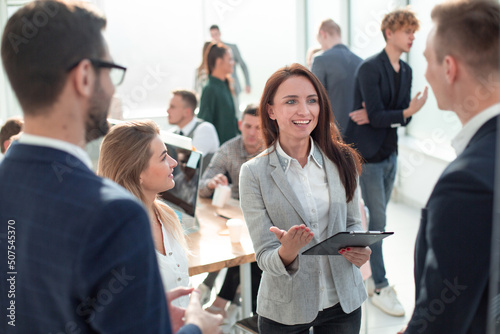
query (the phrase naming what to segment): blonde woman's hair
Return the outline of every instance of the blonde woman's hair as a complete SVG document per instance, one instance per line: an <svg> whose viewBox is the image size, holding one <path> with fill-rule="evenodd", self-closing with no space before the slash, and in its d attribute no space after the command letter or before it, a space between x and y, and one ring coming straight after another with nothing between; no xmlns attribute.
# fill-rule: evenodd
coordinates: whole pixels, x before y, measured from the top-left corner
<svg viewBox="0 0 500 334"><path fill-rule="evenodd" d="M100 148L100 152L98 164L98 174L103 177L109 178L122 186L138 198L145 205L147 205L140 183L140 175L149 165L149 161L152 156L151 143L159 134L159 127L152 121L147 120L143 121L134 121L124 122L114 126L104 138ZM164 223L166 228L182 246L187 251L187 246L184 233L182 227L176 214L169 206L157 198L153 204L153 209L157 214L159 219ZM157 217L150 217L151 220Z"/></svg>

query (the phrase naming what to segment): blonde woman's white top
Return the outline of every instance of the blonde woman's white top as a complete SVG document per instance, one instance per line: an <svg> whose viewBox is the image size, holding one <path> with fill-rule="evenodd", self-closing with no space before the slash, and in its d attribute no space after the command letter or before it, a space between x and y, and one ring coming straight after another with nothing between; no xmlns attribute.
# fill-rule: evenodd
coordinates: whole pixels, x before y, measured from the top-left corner
<svg viewBox="0 0 500 334"><path fill-rule="evenodd" d="M157 258L165 292L174 288L181 286L188 287L189 285L188 262L185 251L172 235L166 231L162 222L160 220L162 227L163 241L166 255L161 254L160 252L156 251ZM189 300L189 296L184 296L172 301L172 305L180 307L187 307Z"/></svg>

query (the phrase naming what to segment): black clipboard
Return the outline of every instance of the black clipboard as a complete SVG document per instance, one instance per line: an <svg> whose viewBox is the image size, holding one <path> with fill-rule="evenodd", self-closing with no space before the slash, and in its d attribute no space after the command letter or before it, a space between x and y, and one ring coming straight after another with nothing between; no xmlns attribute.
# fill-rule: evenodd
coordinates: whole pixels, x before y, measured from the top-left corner
<svg viewBox="0 0 500 334"><path fill-rule="evenodd" d="M387 237L394 234L394 232L370 231L367 232L363 231L349 231L344 232L340 232L311 247L302 253L302 255L341 255L337 252L342 248L349 247L366 247Z"/></svg>

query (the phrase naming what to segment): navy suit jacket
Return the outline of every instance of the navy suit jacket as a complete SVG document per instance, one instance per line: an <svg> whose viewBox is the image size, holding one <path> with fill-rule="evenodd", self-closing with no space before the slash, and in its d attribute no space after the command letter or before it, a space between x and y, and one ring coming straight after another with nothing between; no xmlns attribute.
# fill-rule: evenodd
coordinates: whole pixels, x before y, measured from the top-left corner
<svg viewBox="0 0 500 334"><path fill-rule="evenodd" d="M326 89L334 115L341 133L345 133L349 118L349 114L352 110L353 104L354 80L354 75L357 68L362 61L362 59L353 53L343 44L338 44L314 58L312 67L312 71L318 78Z"/></svg>
<svg viewBox="0 0 500 334"><path fill-rule="evenodd" d="M0 252L2 256L0 263L0 303L2 311L0 333L171 333L169 314L159 272L147 215L141 203L121 187L110 181L97 176L79 160L68 153L51 148L14 143L0 165ZM192 325L185 329L185 333L200 333L198 327Z"/></svg>
<svg viewBox="0 0 500 334"><path fill-rule="evenodd" d="M494 186L495 156L497 141L497 116L483 125L473 137L464 151L448 166L440 177L422 213L421 223L417 238L415 252L415 269L416 303L414 312L406 333L450 333L459 334L486 333L490 260Z"/></svg>
<svg viewBox="0 0 500 334"><path fill-rule="evenodd" d="M400 59L400 88L396 99L394 76L394 70L384 49L382 52L367 59L359 66L355 74L354 103L352 110L356 110L362 108L362 103L365 103L370 123L363 125L358 125L350 119L349 120L346 132L344 137L347 143L353 143L358 150L365 159L370 159L379 151L389 130L394 127L407 125L411 119L411 117L405 120L403 116L403 110L409 107L412 77L412 71L409 65Z"/></svg>

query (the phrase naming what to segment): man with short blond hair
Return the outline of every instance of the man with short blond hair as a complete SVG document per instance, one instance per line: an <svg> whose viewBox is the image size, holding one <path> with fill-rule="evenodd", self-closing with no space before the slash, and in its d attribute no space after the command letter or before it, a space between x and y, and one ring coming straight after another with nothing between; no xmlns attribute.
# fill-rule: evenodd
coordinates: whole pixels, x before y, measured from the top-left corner
<svg viewBox="0 0 500 334"><path fill-rule="evenodd" d="M321 46L323 53L315 56L312 66L312 71L318 78L326 89L336 121L338 127L342 134L346 131L349 118L349 114L352 110L353 103L354 81L354 75L356 70L362 59L350 51L346 45L342 44L340 27L336 22L331 19L326 19L320 25L317 36L317 39Z"/></svg>
<svg viewBox="0 0 500 334"><path fill-rule="evenodd" d="M427 61L426 77L435 95L439 109L453 111L464 127L451 142L458 156L449 164L438 180L422 213L421 223L416 242L415 253L415 309L405 333L448 333L467 334L487 332L488 294L493 283L490 279L491 240L493 212L495 164L500 106L499 43L500 4L493 0L469 0L443 3L434 7L431 16L434 24L428 36L424 55Z"/></svg>

